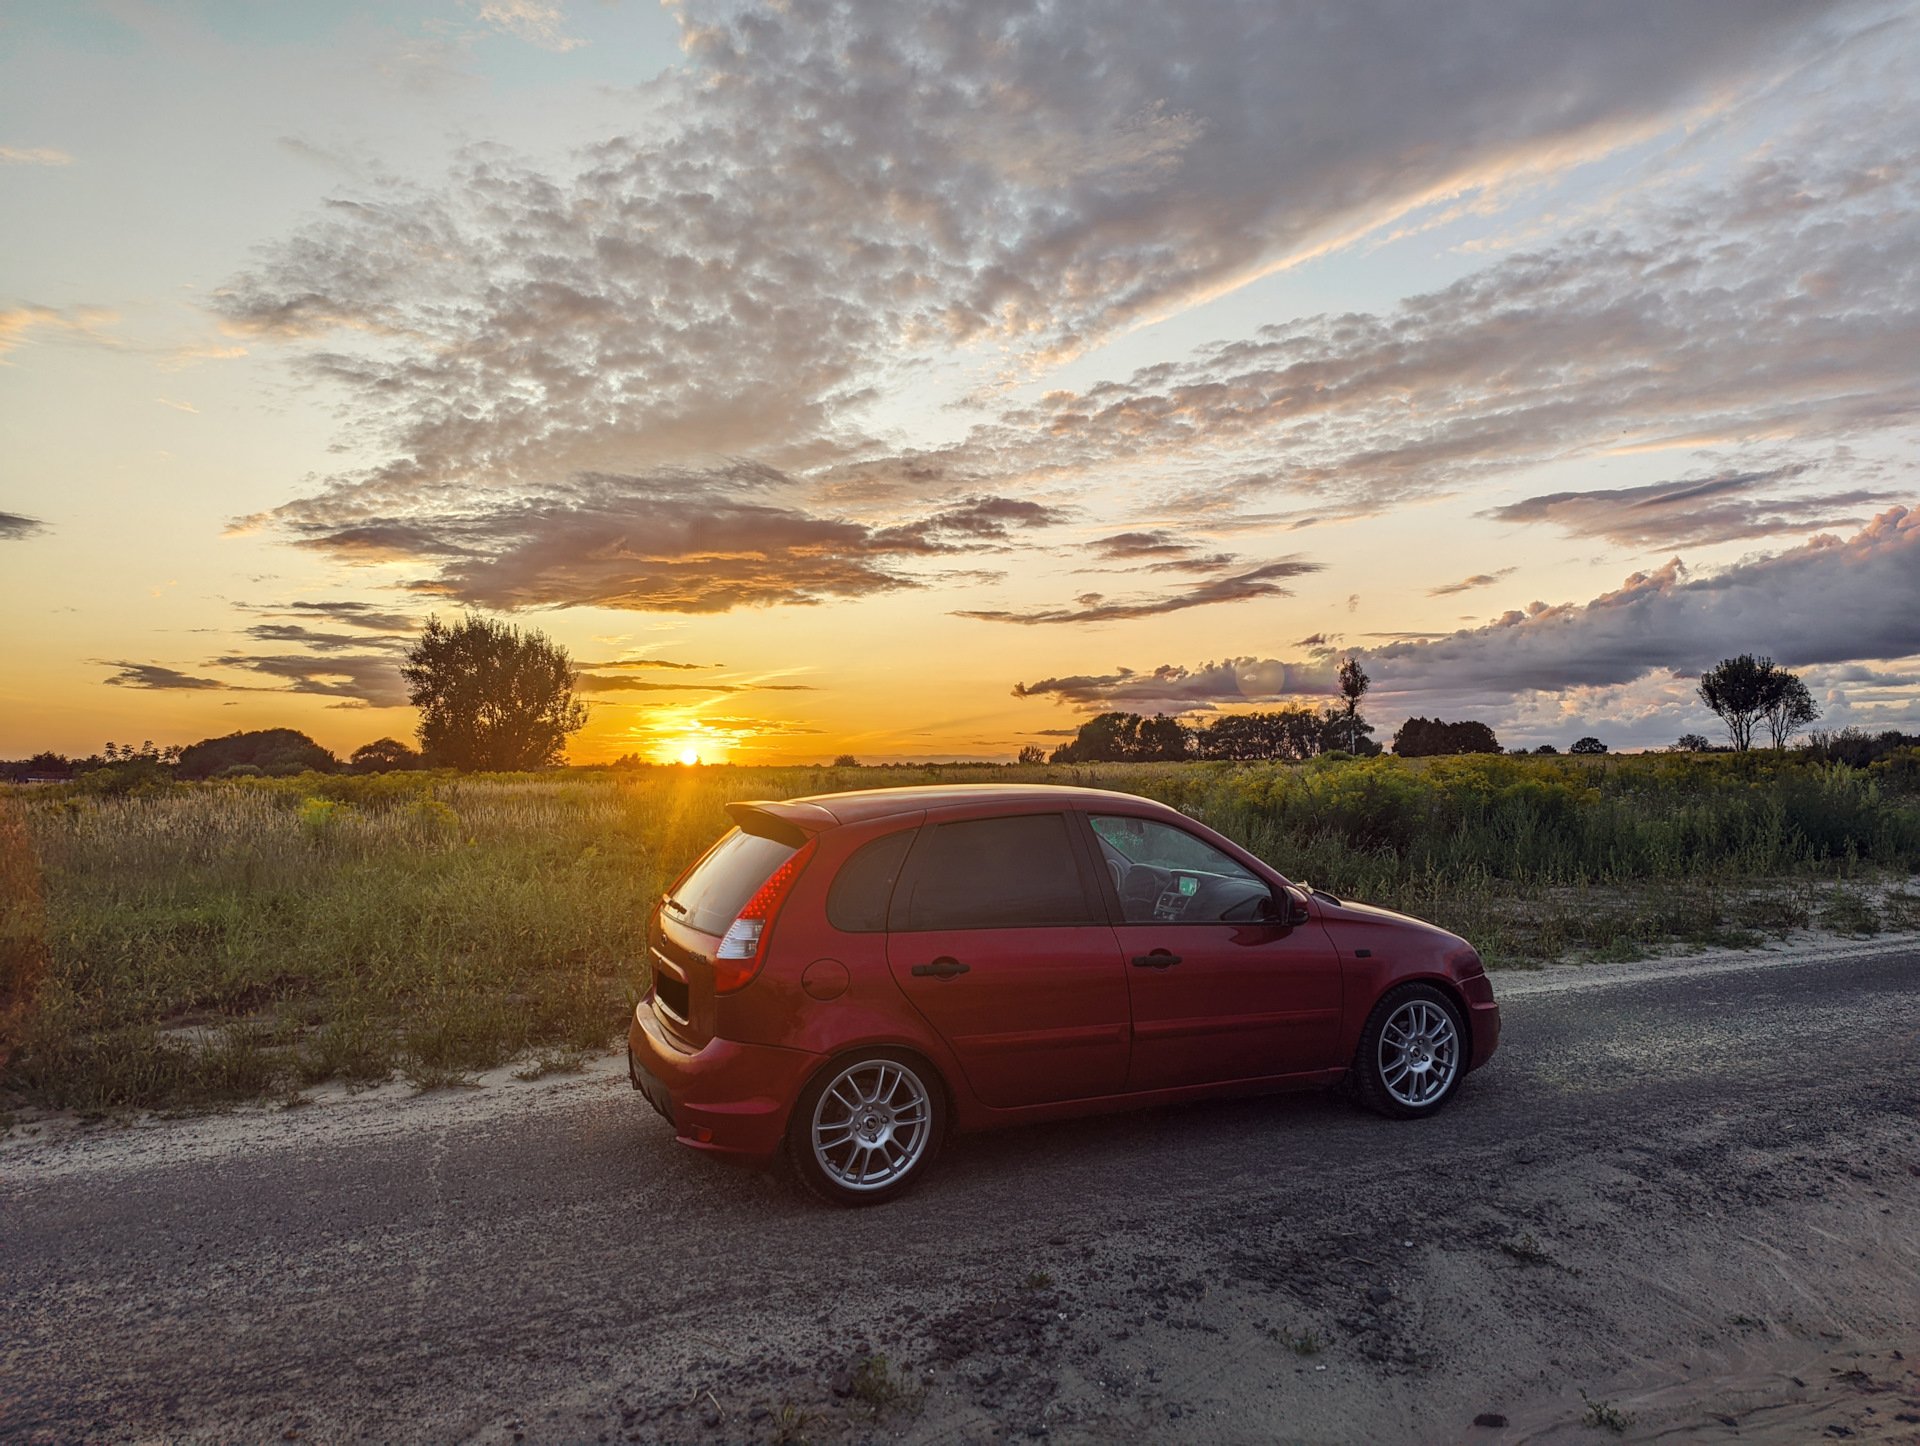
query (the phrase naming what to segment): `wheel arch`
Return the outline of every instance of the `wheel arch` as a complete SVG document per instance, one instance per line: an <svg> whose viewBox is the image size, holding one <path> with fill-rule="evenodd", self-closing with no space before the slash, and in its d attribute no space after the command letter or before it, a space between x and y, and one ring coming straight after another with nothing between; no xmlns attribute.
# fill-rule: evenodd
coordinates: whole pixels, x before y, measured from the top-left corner
<svg viewBox="0 0 1920 1446"><path fill-rule="evenodd" d="M1424 973L1399 977L1393 980L1375 996L1365 1015L1361 1017L1360 1029L1356 1038L1350 1069L1359 1068L1359 1051L1365 1041L1366 1027L1384 1002L1397 991L1409 985L1428 985L1444 995L1452 1005L1460 1023L1464 1058L1472 1059L1474 1045L1472 1012L1468 1002L1455 981L1445 975Z"/></svg>
<svg viewBox="0 0 1920 1446"><path fill-rule="evenodd" d="M818 1066L806 1076L789 1109L789 1123L799 1102L822 1076L842 1066L845 1061L868 1051L889 1050L913 1056L924 1065L936 1087L942 1092L949 1133L957 1128L959 1117L959 1099L946 1071L929 1052L913 1042L879 1038L844 1046L822 1059Z"/></svg>

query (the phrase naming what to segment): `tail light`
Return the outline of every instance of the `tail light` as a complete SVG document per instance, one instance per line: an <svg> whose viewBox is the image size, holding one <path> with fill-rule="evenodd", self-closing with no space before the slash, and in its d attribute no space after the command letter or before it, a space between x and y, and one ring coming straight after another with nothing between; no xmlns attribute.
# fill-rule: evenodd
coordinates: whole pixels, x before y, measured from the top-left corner
<svg viewBox="0 0 1920 1446"><path fill-rule="evenodd" d="M749 984L764 964L766 947L775 916L816 847L812 839L786 861L755 892L726 931L717 950L714 963L715 993L731 993Z"/></svg>

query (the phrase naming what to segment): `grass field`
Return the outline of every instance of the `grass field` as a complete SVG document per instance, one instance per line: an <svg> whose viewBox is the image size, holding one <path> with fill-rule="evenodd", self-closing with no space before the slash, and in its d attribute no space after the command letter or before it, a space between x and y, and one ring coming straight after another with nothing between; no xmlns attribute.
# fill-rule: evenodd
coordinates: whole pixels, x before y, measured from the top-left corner
<svg viewBox="0 0 1920 1446"><path fill-rule="evenodd" d="M1236 839L1295 879L1431 919L1473 940L1496 967L1579 953L1618 958L1668 941L1743 943L1817 922L1853 933L1920 925L1920 898L1907 881L1920 860L1920 809L1901 775L1799 761L1790 755L1665 755L1595 760L1487 757L1417 761L1328 759L1305 765L1194 764L874 769L655 769L503 777L406 774L237 780L111 798L68 786L11 790L0 805L0 1090L11 1103L91 1111L197 1108L297 1091L324 1081L374 1082L399 1073L425 1087L524 1057L528 1072L567 1068L614 1038L644 983L644 913L670 879L728 826L723 805L734 800L939 781L1051 781L1113 788L1163 799Z"/></svg>

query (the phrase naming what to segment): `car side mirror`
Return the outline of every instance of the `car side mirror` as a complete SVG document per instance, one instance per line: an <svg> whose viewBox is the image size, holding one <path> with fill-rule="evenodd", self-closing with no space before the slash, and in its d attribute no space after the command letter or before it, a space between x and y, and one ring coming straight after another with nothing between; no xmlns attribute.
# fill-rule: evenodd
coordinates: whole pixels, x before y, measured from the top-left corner
<svg viewBox="0 0 1920 1446"><path fill-rule="evenodd" d="M1303 903L1289 891L1282 891L1278 898L1269 895L1263 914L1267 921L1285 927L1297 927L1310 921L1311 916Z"/></svg>

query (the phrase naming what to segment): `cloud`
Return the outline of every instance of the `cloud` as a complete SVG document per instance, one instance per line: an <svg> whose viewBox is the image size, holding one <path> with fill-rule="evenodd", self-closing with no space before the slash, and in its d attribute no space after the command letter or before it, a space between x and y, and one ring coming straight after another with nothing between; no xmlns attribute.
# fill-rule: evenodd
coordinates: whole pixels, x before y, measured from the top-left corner
<svg viewBox="0 0 1920 1446"><path fill-rule="evenodd" d="M1304 424L1347 405L1370 410L1368 426L1284 436L1273 467L1283 489L1318 479L1367 491L1392 461L1357 445L1404 403L1419 360L1456 328L1454 316L1319 324L1166 376L1177 396L1145 379L997 421L954 455L900 455L867 432L867 408L917 364L971 347L1004 356L1010 377L1042 371L1110 336L1389 227L1413 211L1535 183L1653 133L1775 65L1835 7L1810 0L1589 0L1502 8L1360 0L1335 16L1248 0L1132 5L1122 23L1098 0L954 10L870 0L757 7L695 0L679 8L687 63L645 91L647 128L587 147L572 170L549 171L490 147L474 147L438 186L381 177L330 198L320 219L271 246L215 302L231 329L293 344L307 377L340 389L355 423L342 442L384 460L330 480L336 501L358 488L368 514L393 517L424 498L461 519L594 476L698 474L724 456L915 498L955 490L1010 493L1081 457L1165 455L1194 435L1230 443L1296 407ZM490 0L482 16L539 43L564 44L556 5ZM857 595L881 585L857 564L803 582L812 595ZM686 599L697 609L767 592L750 577ZM1288 380L1302 366L1327 372L1325 396ZM1397 369L1382 351L1401 333L1410 355ZM1235 463L1257 491L1262 462Z"/></svg>
<svg viewBox="0 0 1920 1446"><path fill-rule="evenodd" d="M258 656L231 654L211 660L207 666L237 670L272 680L263 684L244 684L191 675L166 666L122 661L103 664L121 670L104 681L111 685L151 690L272 692L320 695L376 707L405 706L408 697L394 658L373 656Z"/></svg>
<svg viewBox="0 0 1920 1446"><path fill-rule="evenodd" d="M45 524L38 519L24 515L7 512L0 512L0 541L22 540L45 530Z"/></svg>
<svg viewBox="0 0 1920 1446"><path fill-rule="evenodd" d="M1494 585L1518 570L1514 567L1507 567L1490 574L1478 574L1470 576L1458 582L1429 589L1427 596L1441 596L1452 595L1477 588Z"/></svg>
<svg viewBox="0 0 1920 1446"><path fill-rule="evenodd" d="M321 618L341 625L357 627L376 632L406 633L416 631L420 625L417 620L405 614L382 611L367 603L355 601L294 601L282 604L260 605L237 604L243 609L271 615Z"/></svg>
<svg viewBox="0 0 1920 1446"><path fill-rule="evenodd" d="M1581 228L1381 313L1300 318L1118 379L1010 409L940 458L954 468L990 457L1009 469L1072 469L1157 483L1161 510L1222 525L1236 518L1277 526L1378 512L1414 498L1473 489L1514 472L1571 458L1670 449L1804 451L1863 438L1897 438L1920 422L1913 358L1920 347L1920 289L1906 260L1920 248L1920 113L1909 106L1870 116L1859 98L1828 101L1717 184L1650 192L1612 209L1606 226ZM1859 522L1851 508L1884 495L1847 486L1824 498L1796 499L1779 489L1807 467L1804 457L1763 467L1733 465L1707 479L1673 484L1676 505L1663 510L1655 493L1635 515L1571 494L1517 504L1508 521L1548 516L1666 546ZM1678 494L1693 486L1726 489L1692 526ZM1914 54L1912 26L1881 36L1891 56Z"/></svg>
<svg viewBox="0 0 1920 1446"><path fill-rule="evenodd" d="M1486 626L1424 641L1403 641L1356 652L1373 681L1369 704L1385 715L1403 709L1448 717L1509 715L1531 695L1571 697L1645 685L1647 679L1689 679L1724 657L1751 651L1796 669L1920 656L1920 513L1895 506L1847 540L1827 535L1775 555L1751 558L1710 575L1691 577L1678 557L1657 570L1635 573L1619 588L1581 605L1535 603ZM1248 658L1194 670L1168 664L1147 675L1123 669L1111 674L1055 678L1015 687L1016 697L1050 695L1083 708L1217 704L1331 691L1332 663L1306 665Z"/></svg>
<svg viewBox="0 0 1920 1446"><path fill-rule="evenodd" d="M694 692L718 694L731 694L754 691L816 691L812 685L758 683L752 682L734 684L715 682L660 683L649 680L618 676L608 677L584 672L576 677L576 690L585 693L658 692Z"/></svg>
<svg viewBox="0 0 1920 1446"><path fill-rule="evenodd" d="M578 665L583 669L594 670L624 668L648 668L686 670L695 670L725 666L721 664L699 664L658 659L641 658L592 662L584 662Z"/></svg>
<svg viewBox="0 0 1920 1446"><path fill-rule="evenodd" d="M1795 464L1759 472L1723 472L1712 477L1653 484L1634 488L1548 494L1492 509L1483 515L1508 523L1550 522L1572 537L1600 537L1631 548L1691 546L1845 526L1857 527L1865 518L1847 511L1889 499L1890 493L1858 490L1815 496L1762 497L1753 494L1797 478L1810 470L1809 464Z"/></svg>
<svg viewBox="0 0 1920 1446"><path fill-rule="evenodd" d="M1193 551L1193 545L1175 540L1170 531L1157 530L1126 532L1091 541L1087 546L1098 558L1108 561L1127 561L1144 558L1179 558Z"/></svg>
<svg viewBox="0 0 1920 1446"><path fill-rule="evenodd" d="M922 586L903 563L1007 547L1016 533L1065 521L1066 513L1031 501L989 496L965 496L920 517L881 526L816 514L778 502L790 481L770 468L738 464L702 473L672 471L646 477L587 473L568 484L492 504L435 506L432 499L394 513L367 512L368 495L357 490L283 508L270 517L304 546L349 561L429 561L437 571L412 585L419 592L495 609L589 605L647 611L718 613L742 606L801 605Z"/></svg>
<svg viewBox="0 0 1920 1446"><path fill-rule="evenodd" d="M1920 652L1920 514L1897 506L1883 513L1848 541L1826 535L1779 554L1751 559L1710 575L1691 578L1678 557L1654 571L1635 573L1619 588L1582 606L1538 604L1508 613L1495 624L1427 643L1396 644L1367 653L1380 691L1404 692L1441 689L1499 698L1530 689L1547 691L1624 684L1655 670L1701 671L1727 655L1764 652L1788 667L1906 657Z"/></svg>
<svg viewBox="0 0 1920 1446"><path fill-rule="evenodd" d="M548 0L478 0L479 19L498 30L546 50L562 53L583 46L586 41L563 34L564 13L561 6Z"/></svg>
<svg viewBox="0 0 1920 1446"><path fill-rule="evenodd" d="M955 616L1025 625L1115 621L1154 616L1217 603L1292 596L1292 590L1279 586L1275 580L1321 571L1323 564L1285 558L1245 572L1197 584L1186 592L1159 598L1109 603L1098 593L1081 595L1076 608L1037 609L1024 612L1009 610L956 610Z"/></svg>
<svg viewBox="0 0 1920 1446"><path fill-rule="evenodd" d="M83 306L60 308L29 304L0 310L0 357L26 344L35 330L48 331L67 339L116 350L125 349L126 343L104 329L120 319L117 313L99 307Z"/></svg>
<svg viewBox="0 0 1920 1446"><path fill-rule="evenodd" d="M18 164L42 166L62 166L71 164L73 158L66 152L51 148L18 148L0 145L0 164Z"/></svg>
<svg viewBox="0 0 1920 1446"><path fill-rule="evenodd" d="M1168 664L1143 674L1123 667L1110 674L1057 677L1014 686L1013 695L1018 698L1046 697L1091 710L1113 709L1178 712L1235 704L1273 702L1289 696L1332 694L1339 690L1332 662L1290 663L1248 656L1206 663L1194 669Z"/></svg>
<svg viewBox="0 0 1920 1446"><path fill-rule="evenodd" d="M281 681L282 686L274 691L350 699L377 707L399 707L407 704L407 689L399 674L397 660L387 655L334 655L323 657L304 655L277 655L263 656L231 654L214 659L214 665Z"/></svg>
<svg viewBox="0 0 1920 1446"><path fill-rule="evenodd" d="M174 669L158 665L120 661L101 664L119 669L119 673L103 681L110 685L152 690L184 690L188 691L229 690L233 685L214 679L191 676Z"/></svg>
<svg viewBox="0 0 1920 1446"><path fill-rule="evenodd" d="M347 650L372 646L400 650L408 646L403 638L371 638L353 634L320 632L298 624L259 623L246 628L247 636L259 641L296 644L322 654L332 654Z"/></svg>

